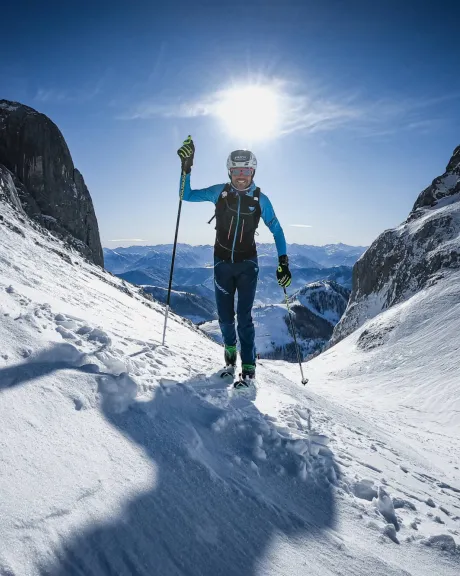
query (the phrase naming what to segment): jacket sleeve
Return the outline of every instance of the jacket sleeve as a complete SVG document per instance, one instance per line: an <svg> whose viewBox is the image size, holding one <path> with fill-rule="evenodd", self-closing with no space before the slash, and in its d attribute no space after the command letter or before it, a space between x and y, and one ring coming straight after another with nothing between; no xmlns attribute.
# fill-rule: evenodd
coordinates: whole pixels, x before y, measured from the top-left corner
<svg viewBox="0 0 460 576"><path fill-rule="evenodd" d="M286 242L283 230L277 218L271 203L267 196L260 192L260 201L261 215L264 222L272 233L273 234L277 250L279 256L287 254L287 249Z"/></svg>
<svg viewBox="0 0 460 576"><path fill-rule="evenodd" d="M192 190L190 184L190 173L186 175L184 191L183 200L193 202L197 202L210 201L216 203L225 185L226 184L219 184L211 186L207 188Z"/></svg>

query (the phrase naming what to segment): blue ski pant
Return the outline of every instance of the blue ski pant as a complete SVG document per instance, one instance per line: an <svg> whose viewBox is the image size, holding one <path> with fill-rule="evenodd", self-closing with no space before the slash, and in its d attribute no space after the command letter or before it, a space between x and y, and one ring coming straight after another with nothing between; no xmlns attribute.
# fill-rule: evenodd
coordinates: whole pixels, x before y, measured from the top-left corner
<svg viewBox="0 0 460 576"><path fill-rule="evenodd" d="M235 327L235 293L238 292L237 313L237 326L242 364L250 364L255 365L256 356L255 341L255 331L252 316L252 309L255 297L259 270L257 257L235 263L230 262L214 257L214 274L215 294L219 323L225 345L236 345L237 341Z"/></svg>

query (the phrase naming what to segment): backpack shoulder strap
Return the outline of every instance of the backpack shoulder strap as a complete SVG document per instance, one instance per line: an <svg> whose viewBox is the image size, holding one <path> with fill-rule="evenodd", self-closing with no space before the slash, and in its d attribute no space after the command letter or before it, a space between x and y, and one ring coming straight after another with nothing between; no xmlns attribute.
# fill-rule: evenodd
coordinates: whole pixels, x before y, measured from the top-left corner
<svg viewBox="0 0 460 576"><path fill-rule="evenodd" d="M224 197L223 195L224 191L227 195L231 188L231 184L230 183L226 183L220 195L220 198Z"/></svg>
<svg viewBox="0 0 460 576"><path fill-rule="evenodd" d="M256 222L256 228L257 228L261 217L260 196L261 189L258 187L254 190L253 197L254 202L255 200L256 206L255 214Z"/></svg>
<svg viewBox="0 0 460 576"><path fill-rule="evenodd" d="M231 184L230 183L226 183L216 202L216 209L217 211L217 206L227 195L231 188ZM212 218L208 221L208 225L209 224L213 221L216 216L216 211Z"/></svg>
<svg viewBox="0 0 460 576"><path fill-rule="evenodd" d="M257 203L257 211L260 218L261 213L260 200L260 195L261 191L259 187L257 187L254 191L253 197L254 199Z"/></svg>

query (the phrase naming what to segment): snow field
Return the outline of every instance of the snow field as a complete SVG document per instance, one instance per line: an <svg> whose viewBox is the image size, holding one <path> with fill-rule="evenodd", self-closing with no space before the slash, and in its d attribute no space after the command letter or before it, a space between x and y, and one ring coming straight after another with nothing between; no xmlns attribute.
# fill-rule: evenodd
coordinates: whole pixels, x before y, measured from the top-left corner
<svg viewBox="0 0 460 576"><path fill-rule="evenodd" d="M355 483L347 482L344 488L360 500L371 502L378 511L379 518L392 518L393 531L372 520L368 527L382 531L393 540L421 543L458 553L460 498L460 410L457 324L459 311L460 277L458 272L446 272L444 280L399 305L372 318L346 339L306 365L310 380L309 388L336 405L339 401L345 410L351 410L365 420L365 426L361 425L358 432L341 428L336 432L331 432L331 445L338 463L347 470L346 476L355 475ZM383 490L391 493L395 516L387 499L380 497ZM290 375L296 377L295 369L291 366ZM364 504L364 510L369 514L369 506Z"/></svg>
<svg viewBox="0 0 460 576"><path fill-rule="evenodd" d="M448 349L447 333L454 325L447 314L435 335L446 351L451 374L443 393L451 401L446 412L406 390L402 372L390 368L389 348L374 351L357 348L358 333L304 367L311 381L307 389L299 384L298 366L262 360L259 365L257 386L250 396L237 394L216 373L222 362L222 349L185 320L170 314L166 347L161 346L163 306L144 300L134 288L89 263L51 237L17 220L14 212L2 204L2 212L24 232L24 236L0 225L0 531L0 575L21 575L245 575L349 574L354 575L459 574L458 540L460 501L458 487L458 438L451 412L456 412L454 344ZM412 376L421 360L411 360L407 344L420 328L431 334L440 310L432 309L425 324L408 308L388 338L401 329L402 345L395 339L392 349L405 357L404 370ZM429 347L420 348L424 334L410 345L433 367L436 357ZM421 420L408 406L425 410L426 431L410 428Z"/></svg>

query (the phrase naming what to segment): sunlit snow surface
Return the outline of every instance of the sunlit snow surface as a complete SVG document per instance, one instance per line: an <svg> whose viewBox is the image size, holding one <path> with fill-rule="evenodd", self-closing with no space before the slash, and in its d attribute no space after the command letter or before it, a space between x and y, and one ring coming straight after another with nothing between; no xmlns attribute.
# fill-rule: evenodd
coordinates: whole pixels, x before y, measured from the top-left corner
<svg viewBox="0 0 460 576"><path fill-rule="evenodd" d="M460 518L458 321L460 300L460 276L453 274L407 302L376 318L326 353L303 367L311 382L303 388L295 363L260 361L256 388L250 396L234 395L216 373L222 362L222 349L185 320L170 315L166 347L161 346L163 307L145 300L113 276L89 264L46 233L42 235L1 202L0 245L0 575L164 575L407 575L458 574L460 569L459 542Z"/></svg>

